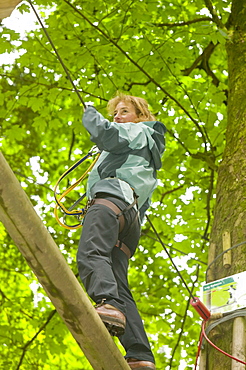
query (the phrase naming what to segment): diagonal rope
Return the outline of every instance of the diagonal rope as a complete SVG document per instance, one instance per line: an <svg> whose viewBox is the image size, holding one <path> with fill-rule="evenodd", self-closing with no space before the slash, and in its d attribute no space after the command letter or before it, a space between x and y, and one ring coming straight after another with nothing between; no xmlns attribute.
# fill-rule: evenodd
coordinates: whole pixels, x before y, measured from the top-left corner
<svg viewBox="0 0 246 370"><path fill-rule="evenodd" d="M152 228L155 234L162 246L169 258L176 271L184 285L187 290L189 294L196 303L197 299L196 296L195 298L191 290L188 286L181 273L175 263L173 259L170 254L165 245L160 237L160 236L152 222L148 216L147 214L146 217Z"/></svg>
<svg viewBox="0 0 246 370"><path fill-rule="evenodd" d="M53 49L55 53L65 72L74 89L74 90L79 98L84 108L86 108L85 102L83 100L79 92L79 91L74 83L68 70L62 59L59 54L58 51L55 46L46 29L42 21L32 3L31 0L28 0L29 3L39 22L43 30Z"/></svg>

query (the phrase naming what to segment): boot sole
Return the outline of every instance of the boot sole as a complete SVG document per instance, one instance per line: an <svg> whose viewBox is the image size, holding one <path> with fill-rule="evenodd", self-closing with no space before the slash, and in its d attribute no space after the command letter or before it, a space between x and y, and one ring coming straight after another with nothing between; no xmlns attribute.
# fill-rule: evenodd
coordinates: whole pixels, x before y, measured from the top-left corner
<svg viewBox="0 0 246 370"><path fill-rule="evenodd" d="M136 367L132 367L128 364L131 370L132 369L135 370L133 369L140 370L154 370L153 367L146 366Z"/></svg>
<svg viewBox="0 0 246 370"><path fill-rule="evenodd" d="M132 363L128 363L128 365L131 369L136 370L134 369L139 370L156 370L156 368L152 366L147 366L149 365L145 366L137 366L137 364Z"/></svg>
<svg viewBox="0 0 246 370"><path fill-rule="evenodd" d="M122 323L117 321L112 318L104 317L104 316L99 314L100 317L110 334L112 336L116 336L118 337L124 334L125 330L125 325Z"/></svg>
<svg viewBox="0 0 246 370"><path fill-rule="evenodd" d="M125 328L123 327L117 326L111 323L104 322L104 324L106 327L108 331L111 336L115 336L118 337L123 335L125 331Z"/></svg>
<svg viewBox="0 0 246 370"><path fill-rule="evenodd" d="M150 366L151 365L144 366L143 364L143 366L135 362L128 362L128 365L131 369L136 370L134 369L139 370L156 370L156 367L154 365Z"/></svg>

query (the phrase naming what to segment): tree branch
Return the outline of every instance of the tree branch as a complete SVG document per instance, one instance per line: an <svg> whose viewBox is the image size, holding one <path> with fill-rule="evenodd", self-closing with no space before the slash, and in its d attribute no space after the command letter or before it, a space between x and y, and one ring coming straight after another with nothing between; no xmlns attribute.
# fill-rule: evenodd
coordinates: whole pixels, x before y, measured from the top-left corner
<svg viewBox="0 0 246 370"><path fill-rule="evenodd" d="M195 69L200 69L204 70L207 74L209 76L212 78L212 82L216 87L219 85L220 81L211 69L209 64L209 60L214 50L217 46L219 44L218 42L215 46L211 41L205 49L204 49L202 54L198 56L198 58L193 62L192 66L183 70L184 75L187 76ZM227 91L224 91L227 97ZM224 103L227 104L226 100Z"/></svg>
<svg viewBox="0 0 246 370"><path fill-rule="evenodd" d="M225 26L222 21L219 17L216 10L213 5L211 1L212 0L204 0L205 4L209 11L211 15L213 20L217 25L220 29L224 29L225 27Z"/></svg>
<svg viewBox="0 0 246 370"><path fill-rule="evenodd" d="M125 12L123 21L121 23L121 31L118 37L118 41L119 41L123 33L123 29L125 22L125 21L127 18L127 14L132 5L133 3L134 5L135 0L133 0L129 5L128 3L127 10ZM122 7L122 0L121 2L121 9ZM128 26L128 28L130 28L133 26Z"/></svg>
<svg viewBox="0 0 246 370"><path fill-rule="evenodd" d="M137 82L125 83L126 88L125 86L124 88L126 91L130 91L132 87L132 86L137 85L146 86L151 82L149 79L148 81L140 83L141 82Z"/></svg>
<svg viewBox="0 0 246 370"><path fill-rule="evenodd" d="M33 343L38 336L45 328L51 320L55 314L56 312L56 310L52 310L48 317L46 321L40 328L34 336L27 342L23 348L23 351L18 364L16 370L19 370L22 364L24 358L29 346Z"/></svg>
<svg viewBox="0 0 246 370"><path fill-rule="evenodd" d="M166 66L171 75L174 77L177 82L177 83L184 92L187 95L195 113L199 120L199 114L194 104L193 103L189 93L183 86L183 85L179 80L176 75L174 75L171 69L168 64L165 60L162 55L156 47L156 46L151 43L151 42L146 35L145 37L151 46L153 50L155 50L159 55L161 59ZM204 128L202 128L199 124L195 126L197 127L197 128L201 134L202 135L205 146L206 149L207 145L206 138L212 147L212 145L210 139L206 132Z"/></svg>
<svg viewBox="0 0 246 370"><path fill-rule="evenodd" d="M18 171L13 171L16 175L24 178L29 182L37 186L41 186L45 188L51 192L55 191L54 190L46 185L44 184L39 183L32 178L33 177L27 176L24 174Z"/></svg>
<svg viewBox="0 0 246 370"><path fill-rule="evenodd" d="M95 64L97 67L98 71L95 71L96 75L98 75L99 69L103 70L104 72L107 76L107 77L115 88L118 89L118 88L115 84L113 80L107 71L107 69L106 71L98 60L97 58L91 50L85 45L86 49L90 55L91 55L94 60ZM105 100L104 98L103 100Z"/></svg>
<svg viewBox="0 0 246 370"><path fill-rule="evenodd" d="M165 245L171 249L169 250L172 250L181 254L185 256L189 256L189 260L193 260L196 261L196 262L207 266L207 262L205 262L196 258L190 256L190 253L186 253L176 248L169 244L163 243ZM141 232L141 237L146 237L157 242L159 242L159 240L154 237L153 237L149 235L150 229L151 228L146 228L145 230Z"/></svg>
<svg viewBox="0 0 246 370"><path fill-rule="evenodd" d="M192 153L191 156L192 158L197 159L203 160L206 164L207 162L208 167L213 170L216 171L218 170L218 167L215 162L216 158L214 154L214 150L209 150L211 151L204 152L200 152Z"/></svg>
<svg viewBox="0 0 246 370"><path fill-rule="evenodd" d="M210 17L201 17L203 18L194 19L189 21L185 21L174 23L150 23L158 27L175 27L184 26L200 22L207 21L212 21L214 20Z"/></svg>
<svg viewBox="0 0 246 370"><path fill-rule="evenodd" d="M169 365L170 369L172 369L172 364L174 359L175 353L178 347L182 337L184 330L186 320L190 303L191 296L190 295L186 305L186 309L183 318L182 323L180 329L181 329L177 342L174 347L172 353ZM198 280L200 268L199 264L198 266L197 264L196 279L195 281L192 281L192 285L191 292L195 291L194 290L195 285Z"/></svg>
<svg viewBox="0 0 246 370"><path fill-rule="evenodd" d="M217 88L218 86L220 82L220 81L211 69L207 60L203 60L201 64L198 67L198 69L200 69L204 70L207 74L209 76L212 78L212 82Z"/></svg>
<svg viewBox="0 0 246 370"><path fill-rule="evenodd" d="M172 190L166 191L164 194L163 192L160 200L160 203L162 203L165 196L181 189L185 186L184 185L180 185L179 187L171 189Z"/></svg>
<svg viewBox="0 0 246 370"><path fill-rule="evenodd" d="M92 28L94 28L100 33L111 43L140 71L157 87L163 92L172 100L175 102L178 107L182 109L185 114L189 117L191 121L195 123L199 127L198 121L194 119L185 107L173 96L166 90L156 81L155 81L153 77L151 77L149 73L142 68L136 61L132 59L128 53L120 46L110 36L99 27L90 21L83 13L67 0L64 0L68 5L74 9L82 18L86 20L86 22L90 24Z"/></svg>
<svg viewBox="0 0 246 370"><path fill-rule="evenodd" d="M22 83L25 82L32 84L34 84L46 87L49 89L54 88L69 91L74 92L74 89L66 87L60 86L56 83L55 83L51 85L39 82L36 81L36 79L33 81L29 80L28 78L26 79L22 77ZM78 89L80 88L76 89L80 92L95 98L103 101L108 102L108 99L102 98L102 97L91 93L83 89ZM0 73L0 76L3 77L15 78L17 81L19 78L19 76L15 76L10 74L2 73ZM25 93L27 92L26 90Z"/></svg>
<svg viewBox="0 0 246 370"><path fill-rule="evenodd" d="M177 137L176 137L174 132L171 130L167 129L167 131L172 137L178 141L185 150L188 154L189 153L190 156L192 156L192 154L182 141Z"/></svg>
<svg viewBox="0 0 246 370"><path fill-rule="evenodd" d="M182 71L185 76L188 76L194 69L199 68L199 62L201 66L203 64L209 65L208 64L209 58L210 58L214 50L218 44L218 42L216 45L211 42L210 42L203 51L201 55L199 55L195 61L193 63L191 67L187 68Z"/></svg>

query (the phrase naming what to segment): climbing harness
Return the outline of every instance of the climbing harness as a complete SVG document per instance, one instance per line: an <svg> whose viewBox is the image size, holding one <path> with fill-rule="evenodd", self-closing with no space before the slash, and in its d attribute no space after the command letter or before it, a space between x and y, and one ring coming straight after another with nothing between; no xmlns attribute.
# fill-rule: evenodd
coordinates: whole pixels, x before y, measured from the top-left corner
<svg viewBox="0 0 246 370"><path fill-rule="evenodd" d="M82 226L81 224L84 217L86 213L88 208L88 203L84 208L77 210L73 209L78 206L78 204L85 198L86 194L85 192L68 210L60 201L64 198L82 182L85 179L87 175L91 170L97 161L100 155L100 152L96 151L96 156L95 158L88 168L80 178L72 185L68 188L61 194L58 197L57 190L59 185L62 180L74 170L83 162L95 154L96 147L93 147L87 154L73 165L66 171L63 174L58 180L54 188L54 195L56 202L54 211L55 217L58 223L62 226L69 230L78 228ZM73 225L67 225L65 220L67 216L76 216L80 223ZM65 214L63 222L59 219L58 212L58 207Z"/></svg>

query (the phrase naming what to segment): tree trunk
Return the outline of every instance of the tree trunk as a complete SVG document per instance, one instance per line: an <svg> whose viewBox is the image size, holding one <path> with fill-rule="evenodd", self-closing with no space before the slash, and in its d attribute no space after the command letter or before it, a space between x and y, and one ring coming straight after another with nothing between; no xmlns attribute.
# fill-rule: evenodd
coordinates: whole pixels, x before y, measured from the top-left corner
<svg viewBox="0 0 246 370"><path fill-rule="evenodd" d="M228 118L228 122L226 134L226 144L222 162L218 172L217 195L213 226L211 236L211 248L216 245L215 255L218 256L223 250L223 236L231 240L231 247L246 240L246 161L246 67L245 63L246 59L246 24L245 1L239 0L233 0L231 14L228 23L230 27L227 46L229 77ZM218 346L228 353L233 354L245 362L245 330L241 330L244 323L244 318L239 318L226 322L217 327L214 333L210 332L210 338ZM232 250L226 263L225 262L225 255L219 258L212 268L212 275L215 280L237 273L244 271L246 264L246 244ZM214 370L245 369L245 365L236 362L215 350L209 344L207 348L208 354L207 369ZM238 340L237 344L235 349L235 340ZM243 347L238 351L239 346Z"/></svg>
<svg viewBox="0 0 246 370"><path fill-rule="evenodd" d="M37 277L60 315L94 369L99 370L117 370L122 369L129 370L129 367L104 326L85 293L47 230L33 208L31 203L24 192L15 176L0 152L0 219L29 265Z"/></svg>

